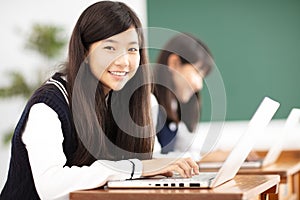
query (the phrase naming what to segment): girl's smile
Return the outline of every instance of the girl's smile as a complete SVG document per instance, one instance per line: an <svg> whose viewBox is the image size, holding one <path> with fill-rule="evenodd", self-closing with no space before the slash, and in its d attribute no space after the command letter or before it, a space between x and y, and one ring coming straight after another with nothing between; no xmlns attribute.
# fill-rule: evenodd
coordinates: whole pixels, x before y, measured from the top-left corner
<svg viewBox="0 0 300 200"><path fill-rule="evenodd" d="M108 71L111 75L116 76L121 78L121 77L125 76L130 72L126 71Z"/></svg>

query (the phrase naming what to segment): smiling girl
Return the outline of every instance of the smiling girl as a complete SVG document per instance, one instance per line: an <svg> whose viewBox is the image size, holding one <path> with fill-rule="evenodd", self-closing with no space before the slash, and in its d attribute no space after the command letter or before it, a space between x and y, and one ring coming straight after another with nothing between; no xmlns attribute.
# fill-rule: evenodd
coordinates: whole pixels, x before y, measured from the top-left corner
<svg viewBox="0 0 300 200"><path fill-rule="evenodd" d="M153 146L155 135L152 121L150 100L151 92L146 53L144 47L144 39L140 21L132 10L121 2L102 1L89 6L80 16L73 31L69 45L68 58L63 70L57 73L36 90L28 102L16 127L12 141L11 159L7 181L1 193L1 199L67 199L70 191L95 188L105 185L108 180L121 180L138 178L142 176L166 175L170 176L175 171L184 177L191 177L194 173L198 174L198 166L189 158L171 161L164 159L152 159Z"/></svg>

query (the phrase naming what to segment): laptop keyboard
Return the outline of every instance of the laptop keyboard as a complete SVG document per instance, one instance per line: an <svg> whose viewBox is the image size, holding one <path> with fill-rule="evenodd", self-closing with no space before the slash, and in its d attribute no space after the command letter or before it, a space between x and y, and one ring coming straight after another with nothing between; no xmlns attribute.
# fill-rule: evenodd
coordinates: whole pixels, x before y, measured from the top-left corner
<svg viewBox="0 0 300 200"><path fill-rule="evenodd" d="M199 175L195 175L190 178L183 178L178 174L174 175L171 179L175 180L176 181L180 181L185 180L185 181L189 180L200 181L212 180L211 179L215 178L217 173L215 172L204 172L206 173L202 172L204 173L199 173Z"/></svg>
<svg viewBox="0 0 300 200"><path fill-rule="evenodd" d="M210 180L214 178L215 178L217 173L213 172L210 173L210 172L206 173L199 173L199 175L195 175L191 178L189 179L194 180L201 181Z"/></svg>

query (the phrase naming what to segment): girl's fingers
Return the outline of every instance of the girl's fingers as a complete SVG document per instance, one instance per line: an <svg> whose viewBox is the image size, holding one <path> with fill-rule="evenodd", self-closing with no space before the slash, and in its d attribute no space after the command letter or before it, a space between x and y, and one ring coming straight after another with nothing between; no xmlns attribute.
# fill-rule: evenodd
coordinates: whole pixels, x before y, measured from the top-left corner
<svg viewBox="0 0 300 200"><path fill-rule="evenodd" d="M184 177L191 177L192 175L192 169L188 163L187 163L185 159L182 159L176 162L176 163L178 166L180 168L184 171L185 175Z"/></svg>
<svg viewBox="0 0 300 200"><path fill-rule="evenodd" d="M199 167L197 163L193 160L191 158L187 158L186 161L190 166L193 170L193 171L195 174L199 174Z"/></svg>
<svg viewBox="0 0 300 200"><path fill-rule="evenodd" d="M200 173L199 172L199 168L196 162L195 162L190 158L184 158L178 160L174 163L168 161L168 160L164 159L160 159L146 160L142 161L143 163L143 176L150 176L159 175L172 176L174 171L180 174L180 176L187 178L188 177L192 177L192 175Z"/></svg>
<svg viewBox="0 0 300 200"><path fill-rule="evenodd" d="M188 177L183 169L178 165L172 165L171 168L171 170L178 172L182 177L187 178Z"/></svg>
<svg viewBox="0 0 300 200"><path fill-rule="evenodd" d="M192 175L197 174L199 174L199 167L197 163L190 158L179 159L175 164L174 162L174 165L178 165L184 172L185 173L185 177L192 177Z"/></svg>

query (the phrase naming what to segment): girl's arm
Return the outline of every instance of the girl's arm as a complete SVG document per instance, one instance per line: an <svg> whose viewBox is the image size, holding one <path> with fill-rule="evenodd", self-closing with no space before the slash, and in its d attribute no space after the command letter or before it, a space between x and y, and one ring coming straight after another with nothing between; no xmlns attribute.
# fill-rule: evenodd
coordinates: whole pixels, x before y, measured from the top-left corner
<svg viewBox="0 0 300 200"><path fill-rule="evenodd" d="M171 176L174 171L178 172L182 177L188 177L195 173L199 172L197 164L189 158L179 159L155 159L142 161L135 159L117 161L99 160L94 162L91 166L77 167L64 167L66 160L62 144L64 139L61 128L61 124L56 112L43 103L39 103L32 106L22 138L27 150L34 181L38 193L41 199L67 199L70 192L75 190L90 189L102 186L109 180L123 180L133 178L138 178L141 176L147 176L162 175ZM134 162L134 172L132 175L133 169Z"/></svg>
<svg viewBox="0 0 300 200"><path fill-rule="evenodd" d="M46 105L42 103L32 105L26 127L23 134L22 139L27 149L32 172L36 188L39 195L42 199L68 199L69 192L76 190L96 188L105 184L108 180L123 179L123 180L131 178L133 164L128 160L116 161L96 161L91 166L77 167L64 167L66 160L62 144L64 139L61 127L61 123L56 112ZM135 165L135 170L132 178L137 178L141 176L142 170L142 162L136 159L132 159Z"/></svg>

